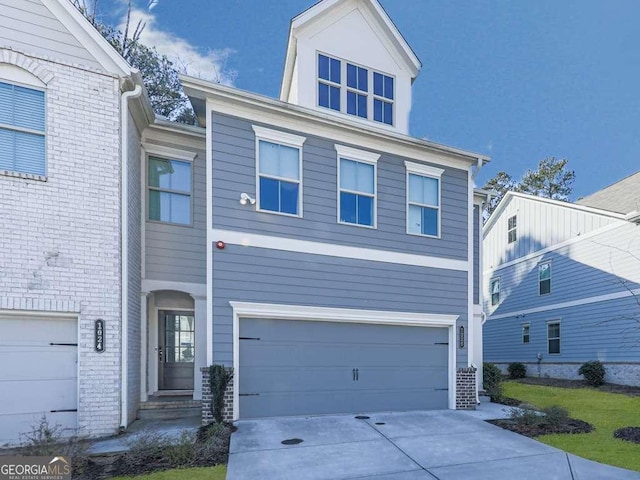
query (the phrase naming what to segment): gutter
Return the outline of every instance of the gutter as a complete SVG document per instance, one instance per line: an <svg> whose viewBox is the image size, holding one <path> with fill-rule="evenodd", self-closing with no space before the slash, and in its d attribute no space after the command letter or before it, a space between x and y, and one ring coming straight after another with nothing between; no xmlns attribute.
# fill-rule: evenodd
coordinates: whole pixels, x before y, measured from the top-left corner
<svg viewBox="0 0 640 480"><path fill-rule="evenodd" d="M127 168L128 150L128 103L130 99L138 97L142 94L142 85L137 84L133 90L122 93L120 109L121 117L121 180L121 227L121 334L121 380L120 431L125 430L128 425L128 387L127 383L128 377L128 294L128 200L128 172Z"/></svg>

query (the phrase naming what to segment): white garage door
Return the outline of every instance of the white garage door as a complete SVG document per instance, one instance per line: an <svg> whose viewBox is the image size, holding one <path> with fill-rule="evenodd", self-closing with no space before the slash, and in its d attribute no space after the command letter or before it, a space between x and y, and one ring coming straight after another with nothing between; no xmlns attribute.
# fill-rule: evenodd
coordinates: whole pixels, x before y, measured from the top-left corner
<svg viewBox="0 0 640 480"><path fill-rule="evenodd" d="M21 440L21 434L30 431L44 414L51 425L59 425L67 435L76 433L77 421L77 320L73 318L56 318L28 316L0 316L0 445L7 443L16 443Z"/></svg>

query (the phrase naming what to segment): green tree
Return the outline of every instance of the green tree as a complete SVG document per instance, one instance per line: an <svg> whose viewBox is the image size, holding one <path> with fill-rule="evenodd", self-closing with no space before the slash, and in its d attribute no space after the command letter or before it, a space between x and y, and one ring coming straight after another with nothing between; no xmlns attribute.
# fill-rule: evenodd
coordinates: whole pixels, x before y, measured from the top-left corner
<svg viewBox="0 0 640 480"><path fill-rule="evenodd" d="M140 71L152 107L156 114L163 116L175 121L188 124L196 124L196 118L188 99L184 93L178 76L178 72L172 61L165 55L159 53L155 47L148 47L141 42L140 37L146 25L140 21L131 29L131 0L127 0L127 14L123 33L112 26L104 24L98 17L98 0L71 0L75 6L110 44L115 48L130 65Z"/></svg>
<svg viewBox="0 0 640 480"><path fill-rule="evenodd" d="M494 211L498 204L507 192L516 189L517 183L509 174L503 171L499 171L494 177L487 181L483 187L484 190L488 190L493 192L497 195L491 199L487 206L487 212L489 216Z"/></svg>
<svg viewBox="0 0 640 480"><path fill-rule="evenodd" d="M555 200L568 201L573 189L573 185L575 178L575 172L567 169L568 160L564 159L560 160L555 157L549 157L540 161L537 170L529 170L526 172L518 186L518 191Z"/></svg>

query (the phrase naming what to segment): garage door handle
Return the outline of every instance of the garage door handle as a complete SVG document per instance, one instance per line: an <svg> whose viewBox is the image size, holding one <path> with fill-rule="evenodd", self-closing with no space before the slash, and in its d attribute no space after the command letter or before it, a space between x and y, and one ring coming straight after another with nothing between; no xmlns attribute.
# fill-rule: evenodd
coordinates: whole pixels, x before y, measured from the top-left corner
<svg viewBox="0 0 640 480"><path fill-rule="evenodd" d="M54 343L52 342L48 345L53 346L76 346L77 348L78 344L76 343Z"/></svg>
<svg viewBox="0 0 640 480"><path fill-rule="evenodd" d="M50 413L60 413L73 412L77 412L77 409L61 409L59 410L51 410Z"/></svg>

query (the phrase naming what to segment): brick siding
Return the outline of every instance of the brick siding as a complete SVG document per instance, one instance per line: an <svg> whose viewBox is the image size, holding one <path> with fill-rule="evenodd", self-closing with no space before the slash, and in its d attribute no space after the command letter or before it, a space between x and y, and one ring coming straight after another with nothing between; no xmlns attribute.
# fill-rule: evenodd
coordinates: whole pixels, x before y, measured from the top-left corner
<svg viewBox="0 0 640 480"><path fill-rule="evenodd" d="M477 369L470 367L468 368L459 368L456 373L456 409L461 410L475 410L476 406L476 373Z"/></svg>

